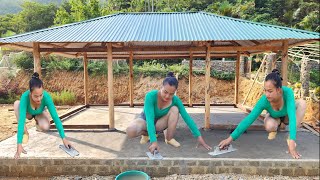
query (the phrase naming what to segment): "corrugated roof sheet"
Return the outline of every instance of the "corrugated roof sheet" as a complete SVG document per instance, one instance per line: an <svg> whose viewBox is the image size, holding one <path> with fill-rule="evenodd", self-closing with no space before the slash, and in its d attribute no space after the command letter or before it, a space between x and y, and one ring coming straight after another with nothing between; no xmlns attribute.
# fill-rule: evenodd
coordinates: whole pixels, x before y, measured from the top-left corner
<svg viewBox="0 0 320 180"><path fill-rule="evenodd" d="M162 42L185 41L219 41L242 40L270 40L293 39L320 39L319 33L259 23L242 20L203 12L160 13L156 12L154 13L120 13L101 17L89 20L31 32L0 39L0 42L5 43L32 42Z"/></svg>

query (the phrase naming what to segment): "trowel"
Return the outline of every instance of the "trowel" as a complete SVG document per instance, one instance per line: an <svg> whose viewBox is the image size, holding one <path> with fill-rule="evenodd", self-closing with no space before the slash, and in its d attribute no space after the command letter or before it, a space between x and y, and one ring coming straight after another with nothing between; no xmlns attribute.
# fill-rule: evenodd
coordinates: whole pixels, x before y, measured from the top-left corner
<svg viewBox="0 0 320 180"><path fill-rule="evenodd" d="M217 146L214 147L214 151L212 152L207 153L212 156L217 156L223 154L232 152L238 150L234 148L233 147L230 143L230 145L224 148L225 149L221 149L219 148L221 147Z"/></svg>
<svg viewBox="0 0 320 180"><path fill-rule="evenodd" d="M68 148L67 147L63 145L60 145L58 146L68 154L73 157L80 155L79 154L79 152L71 146Z"/></svg>
<svg viewBox="0 0 320 180"><path fill-rule="evenodd" d="M154 152L155 153L147 152L146 153L151 160L159 160L163 159L163 157L160 153L160 151L159 153L156 149Z"/></svg>

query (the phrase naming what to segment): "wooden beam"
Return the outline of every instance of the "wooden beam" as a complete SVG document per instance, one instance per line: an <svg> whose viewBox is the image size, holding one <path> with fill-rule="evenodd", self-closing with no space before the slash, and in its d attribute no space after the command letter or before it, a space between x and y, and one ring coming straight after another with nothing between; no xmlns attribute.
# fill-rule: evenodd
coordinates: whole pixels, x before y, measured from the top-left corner
<svg viewBox="0 0 320 180"><path fill-rule="evenodd" d="M283 81L282 84L285 86L287 86L288 80L288 70L287 72L288 64L288 40L284 40L283 42L282 57L282 64L281 68L282 68L281 72Z"/></svg>
<svg viewBox="0 0 320 180"><path fill-rule="evenodd" d="M194 53L190 52L189 67L189 107L192 107L192 90L193 82L192 84L193 76L193 54Z"/></svg>
<svg viewBox="0 0 320 180"><path fill-rule="evenodd" d="M211 47L209 43L208 42L206 49L207 47L206 52L205 67L205 129L209 129L210 127L210 96L209 92L210 88L210 71L211 61L210 57Z"/></svg>
<svg viewBox="0 0 320 180"><path fill-rule="evenodd" d="M42 76L40 75L42 75L41 72L41 62L39 48L39 43L37 42L33 42L33 50L34 66L34 72L38 72L41 79Z"/></svg>
<svg viewBox="0 0 320 180"><path fill-rule="evenodd" d="M129 65L129 84L130 100L130 107L134 107L133 102L133 91L134 89L133 84L134 80L133 71L133 54L134 53L130 52Z"/></svg>
<svg viewBox="0 0 320 180"><path fill-rule="evenodd" d="M308 40L301 42L294 43L288 46L290 48L296 46L298 46L310 43L315 42L319 42L320 40L318 39L311 39L313 40Z"/></svg>
<svg viewBox="0 0 320 180"><path fill-rule="evenodd" d="M83 59L84 71L83 69L84 73L84 87L85 101L85 105L88 105L89 104L88 91L88 64L87 53L85 53Z"/></svg>
<svg viewBox="0 0 320 180"><path fill-rule="evenodd" d="M178 52L185 51L190 52L188 51L199 52L204 52L206 51L205 47L200 47L178 46L157 46L155 47L130 47L116 48L112 51L115 52L131 52L129 51L138 52L148 52L146 51L155 52L173 52L177 51ZM225 52L248 51L253 50L258 51L256 50L267 51L273 51L282 50L281 46L273 46L266 44L262 44L264 45L250 46L217 46L211 47L212 51L219 52ZM105 47L91 47L89 48L40 48L40 52L104 52Z"/></svg>
<svg viewBox="0 0 320 180"><path fill-rule="evenodd" d="M112 49L112 43L107 43L107 49L108 55L107 54L108 71L108 97L109 115L109 124L111 129L113 129L115 128L114 119L114 104L113 79L113 66Z"/></svg>
<svg viewBox="0 0 320 180"><path fill-rule="evenodd" d="M240 69L240 61L241 55L239 51L237 52L236 67L235 83L235 91L234 100L234 104L238 104L239 100L239 85Z"/></svg>
<svg viewBox="0 0 320 180"><path fill-rule="evenodd" d="M252 40L250 41L256 45L257 45L261 44L259 42L255 40Z"/></svg>
<svg viewBox="0 0 320 180"><path fill-rule="evenodd" d="M63 125L64 129L67 129L65 130L70 129L109 129L109 125ZM50 124L50 129L56 129L56 127L53 123L51 126Z"/></svg>

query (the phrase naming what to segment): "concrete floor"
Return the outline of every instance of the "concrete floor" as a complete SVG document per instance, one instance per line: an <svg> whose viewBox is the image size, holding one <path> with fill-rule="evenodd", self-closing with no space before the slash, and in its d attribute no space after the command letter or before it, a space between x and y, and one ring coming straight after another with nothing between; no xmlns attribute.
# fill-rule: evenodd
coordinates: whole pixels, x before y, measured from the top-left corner
<svg viewBox="0 0 320 180"><path fill-rule="evenodd" d="M68 138L80 153L79 158L115 158L138 157L146 157L148 144L143 145L139 144L140 138L128 139L124 131L132 119L143 110L141 107L134 108L120 107L115 107L115 125L118 131L116 132L107 132L103 130L66 130L66 134ZM267 139L267 132L263 131L249 131L240 137L237 141L233 142L233 146L239 151L219 156L219 158L238 158L261 159L292 159L286 152L287 148L286 142L287 132L279 132L275 140L271 141ZM182 119L180 118L175 139L183 145L179 148L175 148L164 143L163 133L158 139L161 153L165 158L212 158L204 148L196 148L197 141L193 136ZM22 157L53 158L70 157L60 149L58 145L62 143L56 130L45 133L35 131L35 127L29 130L30 136L29 143L24 146L28 154L22 154ZM106 107L92 107L66 120L63 124L108 124L108 112ZM304 131L299 131L297 135L297 149L302 155L302 159L319 159L319 137ZM211 108L211 124L238 124L246 115L239 109L227 107L218 107L216 108ZM202 135L210 146L216 146L222 139L229 137L229 131L216 130L206 131L201 131ZM10 138L0 142L0 158L12 158L16 150L16 135ZM186 108L200 129L204 124L204 107ZM262 125L261 121L256 121L255 124Z"/></svg>

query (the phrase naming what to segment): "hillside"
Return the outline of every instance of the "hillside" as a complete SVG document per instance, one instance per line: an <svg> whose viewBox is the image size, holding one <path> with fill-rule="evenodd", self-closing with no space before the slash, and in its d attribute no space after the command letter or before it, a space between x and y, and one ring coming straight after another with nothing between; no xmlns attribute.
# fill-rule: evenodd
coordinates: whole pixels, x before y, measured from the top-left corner
<svg viewBox="0 0 320 180"><path fill-rule="evenodd" d="M9 14L17 13L22 10L20 5L22 4L23 0L0 0L0 15ZM61 4L59 3L63 0L31 0L34 1L45 4L52 3L57 4Z"/></svg>

